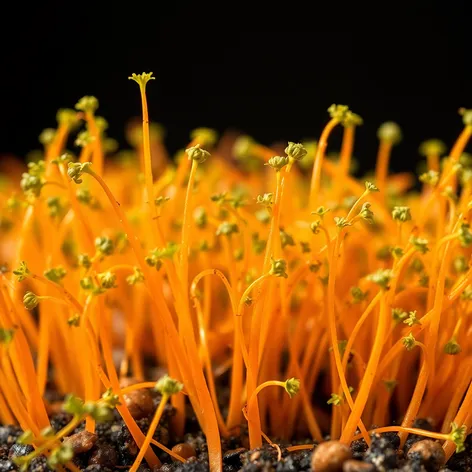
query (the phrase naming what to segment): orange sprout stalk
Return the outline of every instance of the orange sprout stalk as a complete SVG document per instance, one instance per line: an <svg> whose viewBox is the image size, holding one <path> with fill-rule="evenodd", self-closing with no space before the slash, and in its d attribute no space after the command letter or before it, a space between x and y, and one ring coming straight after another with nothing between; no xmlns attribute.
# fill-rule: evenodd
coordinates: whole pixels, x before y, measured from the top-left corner
<svg viewBox="0 0 472 472"><path fill-rule="evenodd" d="M115 407L139 449L131 471L136 471L144 460L153 469L161 466L155 447L182 463L187 458L172 451L173 438L185 438L189 407L206 439L210 472L221 472L228 437L248 434L250 449L261 447L264 441L277 452L277 460L284 462L281 446L269 439L277 436L285 445L304 437L311 443L286 447L289 452L310 450L327 435L347 445L362 437L368 444L372 433L396 432L403 447L410 433L440 441L447 458L467 447L472 425L471 358L472 314L472 161L466 152L472 135L472 111L460 109L464 127L451 149L436 139L420 145L425 171L422 175L389 172L393 148L401 139L401 130L393 121L378 128L379 148L373 182L350 174L356 129L363 121L344 105L333 105L318 142L263 145L248 137L225 133L218 142L214 130L196 128L175 161L167 158L162 136L150 120L145 86L153 74L131 75L140 88L142 122L127 129L132 150L116 153L110 149L105 120L95 114L99 101L90 95L79 100L75 110L60 110L57 129L41 133L42 160L1 168L0 205L0 422L19 424L36 450L16 460L18 467L27 467L41 453L60 470L78 470L68 454L60 455L62 440L84 421L86 431L101 435L100 421L108 421ZM147 416L151 426L144 435L128 401L142 389L155 388L161 393L160 404ZM62 406L73 416L71 422L55 435L46 435L50 415L61 406L49 399L49 388L66 397ZM169 443L153 440L168 402L176 412L169 420ZM338 124L344 129L339 162L324 158ZM417 418L432 418L432 432L413 427ZM77 157L65 151L73 142L82 147ZM155 384L155 371L167 373Z"/></svg>

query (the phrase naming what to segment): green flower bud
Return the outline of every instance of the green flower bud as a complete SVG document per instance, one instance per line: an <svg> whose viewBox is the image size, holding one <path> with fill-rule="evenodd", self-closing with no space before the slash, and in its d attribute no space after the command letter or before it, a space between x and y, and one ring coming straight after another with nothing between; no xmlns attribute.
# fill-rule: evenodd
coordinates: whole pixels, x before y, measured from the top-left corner
<svg viewBox="0 0 472 472"><path fill-rule="evenodd" d="M69 109L59 109L56 115L56 119L59 125L65 125L71 128L75 127L78 123L79 122L79 118L77 117L77 113L75 110Z"/></svg>
<svg viewBox="0 0 472 472"><path fill-rule="evenodd" d="M227 222L222 222L219 226L216 231L216 235L218 236L222 235L230 237L231 235L239 232L239 228L238 228L237 224L229 222L225 221Z"/></svg>
<svg viewBox="0 0 472 472"><path fill-rule="evenodd" d="M279 235L280 233L280 237L282 249L286 247L287 246L295 246L295 243L293 237L288 233L282 230L280 230Z"/></svg>
<svg viewBox="0 0 472 472"><path fill-rule="evenodd" d="M83 400L76 396L72 394L68 394L65 398L62 407L63 411L70 414L79 416L84 414L84 404Z"/></svg>
<svg viewBox="0 0 472 472"><path fill-rule="evenodd" d="M106 237L97 237L95 240L95 244L96 250L102 254L103 255L107 255L107 256L112 254L114 250L114 244L112 240L110 238Z"/></svg>
<svg viewBox="0 0 472 472"><path fill-rule="evenodd" d="M366 299L368 295L368 292L363 292L359 287L355 286L351 288L351 295L353 298L353 303L360 303Z"/></svg>
<svg viewBox="0 0 472 472"><path fill-rule="evenodd" d="M457 342L455 338L451 338L446 344L444 347L444 352L449 355L455 355L459 354L462 350L460 345Z"/></svg>
<svg viewBox="0 0 472 472"><path fill-rule="evenodd" d="M107 289L116 288L116 274L113 273L108 271L103 273L98 274L98 279L102 288Z"/></svg>
<svg viewBox="0 0 472 472"><path fill-rule="evenodd" d="M467 248L468 246L469 248L472 243L472 233L470 229L470 225L467 223L462 223L458 233L458 238L460 242L461 246Z"/></svg>
<svg viewBox="0 0 472 472"><path fill-rule="evenodd" d="M411 212L409 207L405 206L395 206L392 211L392 216L393 220L398 221L404 223L402 222L410 221L411 219Z"/></svg>
<svg viewBox="0 0 472 472"><path fill-rule="evenodd" d="M90 162L78 163L69 162L68 164L68 168L67 173L71 180L72 180L77 184L83 183L82 182L82 178L81 178L83 173L89 173L89 169L91 165L91 163Z"/></svg>
<svg viewBox="0 0 472 472"><path fill-rule="evenodd" d="M156 78L152 76L154 72L146 73L142 72L144 73L138 74L134 73L127 79L135 81L140 87L141 88L145 88L146 84L151 80L155 79Z"/></svg>
<svg viewBox="0 0 472 472"><path fill-rule="evenodd" d="M384 122L379 128L377 134L379 140L389 142L392 144L397 144L401 141L402 137L402 133L399 125L394 122Z"/></svg>
<svg viewBox="0 0 472 472"><path fill-rule="evenodd" d="M252 233L252 246L253 250L256 254L260 254L265 250L267 243L267 241L259 238L259 234L258 233L254 233L253 235Z"/></svg>
<svg viewBox="0 0 472 472"><path fill-rule="evenodd" d="M61 445L51 451L47 461L49 467L54 470L58 469L59 466L65 464L73 459L74 453L72 446L66 442L63 442Z"/></svg>
<svg viewBox="0 0 472 472"><path fill-rule="evenodd" d="M82 278L79 283L82 289L87 291L92 290L94 289L95 285L91 276L89 276Z"/></svg>
<svg viewBox="0 0 472 472"><path fill-rule="evenodd" d="M59 267L49 269L44 271L43 273L46 278L56 283L58 283L66 276L67 272L62 266L57 266Z"/></svg>
<svg viewBox="0 0 472 472"><path fill-rule="evenodd" d="M389 269L380 269L375 272L367 276L367 280L368 280L378 285L385 290L389 288L389 284L391 279L393 275L391 270Z"/></svg>
<svg viewBox="0 0 472 472"><path fill-rule="evenodd" d="M300 143L288 142L288 146L285 148L285 152L289 158L295 161L298 161L302 159L306 156L307 152L307 151L304 146Z"/></svg>
<svg viewBox="0 0 472 472"><path fill-rule="evenodd" d="M194 220L196 224L199 228L204 229L207 225L208 221L208 217L204 207L197 207L194 211Z"/></svg>
<svg viewBox="0 0 472 472"><path fill-rule="evenodd" d="M422 156L426 157L432 155L439 155L437 156L443 155L446 151L446 145L441 140L435 139L432 139L425 141L421 144L419 148L419 152Z"/></svg>
<svg viewBox="0 0 472 472"><path fill-rule="evenodd" d="M269 273L274 276L279 277L287 278L288 274L286 273L287 265L286 261L282 259L272 259L271 257L271 267Z"/></svg>
<svg viewBox="0 0 472 472"><path fill-rule="evenodd" d="M86 268L84 269L88 269L91 267L92 263L89 256L86 254L79 254L78 257L78 262L79 266Z"/></svg>
<svg viewBox="0 0 472 472"><path fill-rule="evenodd" d="M46 146L52 143L56 135L56 129L52 128L46 128L40 133L39 137L39 141L42 145Z"/></svg>
<svg viewBox="0 0 472 472"><path fill-rule="evenodd" d="M366 180L365 185L366 191L370 193L375 192L379 192L379 191L378 187L371 182L367 181Z"/></svg>
<svg viewBox="0 0 472 472"><path fill-rule="evenodd" d="M344 228L348 226L351 226L351 224L346 218L342 217L334 217L334 221L337 227L340 229Z"/></svg>
<svg viewBox="0 0 472 472"><path fill-rule="evenodd" d="M112 408L116 407L116 406L120 405L119 396L116 394L114 394L111 388L108 388L102 396L102 401L107 405Z"/></svg>
<svg viewBox="0 0 472 472"><path fill-rule="evenodd" d="M215 130L208 128L196 128L191 132L190 137L193 140L198 140L199 144L211 147L215 144L218 138L217 132Z"/></svg>
<svg viewBox="0 0 472 472"><path fill-rule="evenodd" d="M36 175L32 175L29 173L23 173L22 178L20 182L20 186L23 191L28 194L34 195L35 197L39 197L42 188L44 184L44 180L40 177Z"/></svg>
<svg viewBox="0 0 472 472"><path fill-rule="evenodd" d="M273 168L274 169L278 172L285 166L289 163L289 158L285 156L272 156L265 165L267 165Z"/></svg>
<svg viewBox="0 0 472 472"><path fill-rule="evenodd" d="M163 395L171 395L179 393L183 388L183 384L174 379L170 378L168 375L164 375L161 379L159 379L154 388L155 390L159 392Z"/></svg>
<svg viewBox="0 0 472 472"><path fill-rule="evenodd" d="M195 161L200 164L206 161L211 155L208 151L205 150L200 147L200 144L198 144L194 146L189 148L184 151L188 154L188 159L191 160Z"/></svg>
<svg viewBox="0 0 472 472"><path fill-rule="evenodd" d="M461 255L456 257L453 261L453 268L455 272L459 274L467 272L469 265L465 257Z"/></svg>
<svg viewBox="0 0 472 472"><path fill-rule="evenodd" d="M299 392L300 386L300 380L295 378L291 378L286 380L285 385L285 389L290 397L291 398L292 398Z"/></svg>
<svg viewBox="0 0 472 472"><path fill-rule="evenodd" d="M17 277L17 281L21 282L22 281L30 276L30 272L25 261L22 261L17 269L13 270L13 274Z"/></svg>
<svg viewBox="0 0 472 472"><path fill-rule="evenodd" d="M421 326L421 322L417 319L416 315L416 311L410 311L407 319L403 320L403 323L406 324L411 327L416 324Z"/></svg>
<svg viewBox="0 0 472 472"><path fill-rule="evenodd" d="M271 193L265 193L262 195L258 195L256 199L257 204L258 204L262 205L266 207L272 207L270 206L274 203L272 202L273 194Z"/></svg>
<svg viewBox="0 0 472 472"><path fill-rule="evenodd" d="M10 329L0 328L0 344L3 344L8 345L13 339L14 333L14 329Z"/></svg>
<svg viewBox="0 0 472 472"><path fill-rule="evenodd" d="M424 173L420 175L419 180L424 183L432 186L436 186L439 180L439 174L438 172L433 170L429 170L429 171Z"/></svg>
<svg viewBox="0 0 472 472"><path fill-rule="evenodd" d="M397 308L392 308L392 317L395 323L397 324L405 320L405 318L409 315L401 308Z"/></svg>
<svg viewBox="0 0 472 472"><path fill-rule="evenodd" d="M154 200L155 205L159 207L163 205L168 201L170 200L170 197L166 197L160 196Z"/></svg>
<svg viewBox="0 0 472 472"><path fill-rule="evenodd" d="M465 126L472 126L472 109L459 108L459 114L462 116L463 122Z"/></svg>
<svg viewBox="0 0 472 472"><path fill-rule="evenodd" d="M371 224L375 223L373 218L374 214L370 209L371 205L369 202L365 202L362 206L362 207L358 215L368 223Z"/></svg>
<svg viewBox="0 0 472 472"><path fill-rule="evenodd" d="M409 351L411 351L416 345L416 340L411 332L410 333L408 336L402 338L402 342L405 348Z"/></svg>
<svg viewBox="0 0 472 472"><path fill-rule="evenodd" d="M348 127L359 126L363 124L363 119L358 115L348 110L346 113L342 124L346 127Z"/></svg>
<svg viewBox="0 0 472 472"><path fill-rule="evenodd" d="M131 275L126 278L126 282L130 285L135 285L144 281L144 275L142 271L137 267L134 267L134 271L132 275Z"/></svg>
<svg viewBox="0 0 472 472"><path fill-rule="evenodd" d="M99 106L97 98L93 96L84 96L76 103L75 108L77 110L83 111L85 112L94 113L98 107Z"/></svg>
<svg viewBox="0 0 472 472"><path fill-rule="evenodd" d="M311 248L309 243L308 242L300 241L300 245L301 247L302 253L309 253L311 252Z"/></svg>
<svg viewBox="0 0 472 472"><path fill-rule="evenodd" d="M454 421L451 425L451 432L449 435L449 440L453 442L456 446L456 453L459 453L465 451L464 443L466 439L467 435L467 429L466 425L458 426Z"/></svg>
<svg viewBox="0 0 472 472"><path fill-rule="evenodd" d="M423 254L424 254L429 251L428 245L429 241L426 239L412 236L409 241L414 247L417 251Z"/></svg>
<svg viewBox="0 0 472 472"><path fill-rule="evenodd" d="M346 117L346 115L349 110L348 106L344 105L340 105L332 104L327 110L330 115L331 118L336 120L340 122L343 122Z"/></svg>
<svg viewBox="0 0 472 472"><path fill-rule="evenodd" d="M96 140L96 137L91 135L89 131L87 130L82 130L77 136L74 142L75 145L79 147L85 147L87 146Z"/></svg>
<svg viewBox="0 0 472 472"><path fill-rule="evenodd" d="M250 155L251 149L255 143L253 139L248 136L239 136L235 141L233 147L233 152L234 156L238 159L247 159Z"/></svg>

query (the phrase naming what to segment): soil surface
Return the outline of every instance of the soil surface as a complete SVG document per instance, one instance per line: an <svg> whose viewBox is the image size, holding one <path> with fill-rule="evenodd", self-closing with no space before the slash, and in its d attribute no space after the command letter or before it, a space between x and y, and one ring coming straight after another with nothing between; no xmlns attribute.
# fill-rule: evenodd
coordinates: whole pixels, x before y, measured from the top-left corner
<svg viewBox="0 0 472 472"><path fill-rule="evenodd" d="M467 438L465 452L454 454L446 466L439 466L436 462L434 456L428 456L421 447L410 449L416 443L426 438L410 435L403 449L399 449L399 438L394 432L373 436L370 449L362 439L351 444L352 459L344 462L339 468L316 469L322 472L377 472L437 472L472 472L472 435ZM106 423L98 424L94 435L84 432L84 425L79 425L70 441L76 451L74 462L80 469L89 472L124 472L129 470L138 452L138 448L116 410L114 419ZM264 445L261 449L249 450L247 434L243 431L241 435L222 440L224 472L291 472L312 470L312 450L307 450L289 453L280 442L282 457L279 462L277 451L269 445ZM174 409L168 405L153 438L188 459L185 463L175 461L166 453L156 447L152 446L162 463L161 468L156 468L152 472L205 472L209 471L207 447L206 442L195 420L189 415L187 426L188 434L181 438L172 437L169 431L169 422ZM31 446L17 444L16 440L22 432L18 426L0 426L0 472L16 471L17 467L12 460L15 457L25 455L33 451ZM51 424L54 430L58 431L70 421L71 416L62 412L50 415ZM50 472L45 456L40 456L34 459L27 470L31 472ZM145 435L147 431L154 411L148 414L136 422ZM419 428L432 430L431 425L425 420L417 420L414 426ZM154 408L158 406L160 399L159 395L150 391ZM147 465L144 461L138 470L142 472L151 472ZM308 444L310 440L296 442L291 444Z"/></svg>

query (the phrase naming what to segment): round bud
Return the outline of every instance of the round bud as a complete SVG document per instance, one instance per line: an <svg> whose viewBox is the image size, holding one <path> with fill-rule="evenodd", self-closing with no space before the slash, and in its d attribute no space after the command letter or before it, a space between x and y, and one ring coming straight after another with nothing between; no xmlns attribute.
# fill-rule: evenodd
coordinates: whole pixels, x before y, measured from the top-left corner
<svg viewBox="0 0 472 472"><path fill-rule="evenodd" d="M465 126L472 126L472 109L459 108L459 114L462 115L463 122Z"/></svg>
<svg viewBox="0 0 472 472"><path fill-rule="evenodd" d="M298 161L302 159L306 156L307 152L307 151L304 146L300 143L288 142L288 146L285 148L285 152L289 158Z"/></svg>
<svg viewBox="0 0 472 472"><path fill-rule="evenodd" d="M379 128L377 134L379 140L389 142L393 144L396 144L400 142L402 138L402 133L400 128L398 124L394 122L384 122Z"/></svg>
<svg viewBox="0 0 472 472"><path fill-rule="evenodd" d="M210 157L210 153L200 147L200 143L196 145L185 150L188 156L188 159L191 160L195 161L200 164L204 162Z"/></svg>
<svg viewBox="0 0 472 472"><path fill-rule="evenodd" d="M432 139L425 141L421 144L419 148L419 152L422 156L426 157L432 155L439 155L437 156L443 155L446 151L446 145L441 140L435 139Z"/></svg>

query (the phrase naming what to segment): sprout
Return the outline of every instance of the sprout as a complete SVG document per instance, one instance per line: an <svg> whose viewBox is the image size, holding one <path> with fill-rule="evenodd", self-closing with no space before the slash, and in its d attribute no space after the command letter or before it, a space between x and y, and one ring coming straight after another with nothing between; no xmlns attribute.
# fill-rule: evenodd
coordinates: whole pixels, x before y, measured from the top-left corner
<svg viewBox="0 0 472 472"><path fill-rule="evenodd" d="M362 206L362 207L359 213L359 216L369 224L373 224L374 223L374 219L373 218L374 214L370 209L371 205L369 202L365 202Z"/></svg>
<svg viewBox="0 0 472 472"><path fill-rule="evenodd" d="M116 288L116 274L113 273L109 271L102 273L98 274L98 279L102 288L107 289Z"/></svg>
<svg viewBox="0 0 472 472"><path fill-rule="evenodd" d="M429 251L428 245L429 241L426 239L413 236L411 236L409 241L416 250L421 253L424 254Z"/></svg>
<svg viewBox="0 0 472 472"><path fill-rule="evenodd" d="M456 339L453 337L448 341L444 347L444 352L449 355L455 355L459 354L462 350L460 345L458 344Z"/></svg>
<svg viewBox="0 0 472 472"><path fill-rule="evenodd" d="M209 152L201 148L200 149L200 144L198 144L194 146L189 148L184 151L187 153L189 161L190 160L192 160L200 164L204 162L211 156Z"/></svg>
<svg viewBox="0 0 472 472"><path fill-rule="evenodd" d="M231 235L239 232L239 229L237 224L235 223L229 222L225 221L227 222L222 222L218 227L216 231L216 235L218 236L222 235L230 237Z"/></svg>
<svg viewBox="0 0 472 472"><path fill-rule="evenodd" d="M368 193L379 192L379 190L377 186L371 182L367 181L365 183L365 188Z"/></svg>
<svg viewBox="0 0 472 472"><path fill-rule="evenodd" d="M83 173L89 173L89 169L91 165L91 163L90 162L78 163L69 162L68 165L67 175L77 184L83 183L82 182L82 177Z"/></svg>
<svg viewBox="0 0 472 472"><path fill-rule="evenodd" d="M290 397L291 398L292 398L299 392L300 386L300 380L295 378L291 378L286 380L285 385L285 389Z"/></svg>
<svg viewBox="0 0 472 472"><path fill-rule="evenodd" d="M451 425L451 432L449 435L449 440L453 442L456 446L456 453L464 452L465 448L464 443L467 436L467 429L466 425L458 426L454 421Z"/></svg>
<svg viewBox="0 0 472 472"><path fill-rule="evenodd" d="M29 310L33 310L39 303L39 299L36 294L30 291L27 291L24 296L23 299L23 303L26 309Z"/></svg>
<svg viewBox="0 0 472 472"><path fill-rule="evenodd" d="M218 138L217 132L215 130L208 128L204 128L202 127L194 129L191 133L190 136L192 140L196 140L204 145L213 146L216 142Z"/></svg>
<svg viewBox="0 0 472 472"><path fill-rule="evenodd" d="M58 283L66 276L67 272L62 266L57 266L59 267L49 269L44 271L44 276L49 280L54 281L52 282Z"/></svg>
<svg viewBox="0 0 472 472"><path fill-rule="evenodd" d="M300 143L288 142L288 146L284 149L286 154L289 158L290 159L294 161L299 161L303 159L306 155L307 151L304 146Z"/></svg>
<svg viewBox="0 0 472 472"><path fill-rule="evenodd" d="M393 275L391 270L389 269L380 269L375 272L367 276L367 280L368 280L378 285L385 290L389 289L389 284L391 279Z"/></svg>
<svg viewBox="0 0 472 472"><path fill-rule="evenodd" d="M126 282L130 285L135 285L144 281L144 275L142 271L137 267L133 267L133 274L129 276L126 278Z"/></svg>
<svg viewBox="0 0 472 472"><path fill-rule="evenodd" d="M463 122L465 126L472 126L472 109L459 108L459 114L462 116Z"/></svg>
<svg viewBox="0 0 472 472"><path fill-rule="evenodd" d="M0 344L8 345L13 339L14 333L14 329L10 329L0 328Z"/></svg>
<svg viewBox="0 0 472 472"><path fill-rule="evenodd" d="M98 253L99 252L102 256L107 256L111 255L114 251L114 244L112 240L110 238L106 237L97 237L95 240L95 247Z"/></svg>
<svg viewBox="0 0 472 472"><path fill-rule="evenodd" d="M392 211L392 216L393 220L398 221L402 223L411 220L411 212L409 207L407 206L395 206Z"/></svg>
<svg viewBox="0 0 472 472"><path fill-rule="evenodd" d="M402 133L399 125L394 122L384 122L379 128L377 134L378 138L382 141L389 142L392 144L397 144L401 141L402 137Z"/></svg>
<svg viewBox="0 0 472 472"><path fill-rule="evenodd" d="M432 139L425 141L420 145L419 150L420 154L426 157L432 155L443 155L446 151L446 145L441 140L435 139Z"/></svg>
<svg viewBox="0 0 472 472"><path fill-rule="evenodd" d="M472 243L472 233L470 229L470 225L467 223L462 223L458 233L458 238L462 247L469 248Z"/></svg>
<svg viewBox="0 0 472 472"><path fill-rule="evenodd" d="M368 295L368 292L363 292L359 287L355 286L351 288L351 295L353 299L353 303L360 303L366 299Z"/></svg>
<svg viewBox="0 0 472 472"><path fill-rule="evenodd" d="M397 324L405 320L405 318L409 315L401 308L397 308L392 308L392 317L395 323Z"/></svg>
<svg viewBox="0 0 472 472"><path fill-rule="evenodd" d="M17 277L17 281L20 282L29 277L31 274L29 270L25 261L21 261L20 264L19 268L13 270L13 274Z"/></svg>
<svg viewBox="0 0 472 472"><path fill-rule="evenodd" d="M286 278L289 276L286 272L287 265L285 260L281 259L275 259L271 258L271 268L269 272L270 275L273 275L277 277L282 277Z"/></svg>
<svg viewBox="0 0 472 472"><path fill-rule="evenodd" d="M256 199L256 201L257 203L266 207L270 207L273 203L272 201L273 195L272 193L265 193L262 195L258 195Z"/></svg>
<svg viewBox="0 0 472 472"><path fill-rule="evenodd" d="M279 232L282 249L286 247L287 246L295 246L295 243L293 237L288 233L283 230L280 230Z"/></svg>
<svg viewBox="0 0 472 472"><path fill-rule="evenodd" d="M439 180L439 175L438 171L430 170L420 175L419 180L424 183L432 186L436 186Z"/></svg>
<svg viewBox="0 0 472 472"><path fill-rule="evenodd" d="M406 324L411 327L416 324L421 325L421 323L416 317L416 311L410 311L407 319L403 320L403 323Z"/></svg>
<svg viewBox="0 0 472 472"><path fill-rule="evenodd" d="M183 384L165 374L161 379L158 380L154 388L155 390L159 392L163 395L168 395L168 396L179 393L183 388Z"/></svg>
<svg viewBox="0 0 472 472"><path fill-rule="evenodd" d="M352 222L351 224L346 218L342 217L334 217L334 221L337 227L340 229L344 228L348 226L351 226Z"/></svg>
<svg viewBox="0 0 472 472"><path fill-rule="evenodd" d="M340 105L332 104L327 110L330 115L331 118L338 121L339 122L343 122L346 117L346 115L349 110L348 106L344 105Z"/></svg>
<svg viewBox="0 0 472 472"><path fill-rule="evenodd" d="M267 165L271 167L277 171L275 172L278 172L289 163L289 158L285 156L272 156L265 165Z"/></svg>
<svg viewBox="0 0 472 472"><path fill-rule="evenodd" d="M97 98L93 96L84 96L76 103L75 108L78 110L83 111L87 113L93 113L95 112L99 105Z"/></svg>
<svg viewBox="0 0 472 472"><path fill-rule="evenodd" d="M411 351L416 345L416 340L411 332L410 332L408 336L402 338L402 342L405 348L409 351Z"/></svg>

